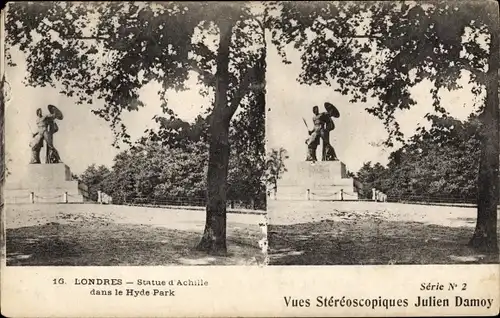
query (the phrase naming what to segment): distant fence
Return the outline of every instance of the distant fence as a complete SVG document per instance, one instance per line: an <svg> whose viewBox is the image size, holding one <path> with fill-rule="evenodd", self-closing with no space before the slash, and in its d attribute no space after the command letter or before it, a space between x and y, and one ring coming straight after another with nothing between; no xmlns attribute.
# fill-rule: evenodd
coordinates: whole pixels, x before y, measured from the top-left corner
<svg viewBox="0 0 500 318"><path fill-rule="evenodd" d="M320 201L352 201L385 202L409 204L432 205L466 207L477 207L477 198L468 196L433 195L418 195L411 193L406 193L398 195L389 195L373 187L370 197L364 197L360 196L356 193L351 193L342 189L336 192L317 192L306 189L303 195L298 194L293 200ZM270 200L279 200L274 192L270 192L269 195Z"/></svg>
<svg viewBox="0 0 500 318"><path fill-rule="evenodd" d="M387 195L376 189L372 189L372 200L380 202L388 202L409 204L432 205L452 206L463 207L475 207L477 204L477 198L466 196L435 195L418 195L410 193L397 195Z"/></svg>
<svg viewBox="0 0 500 318"><path fill-rule="evenodd" d="M338 190L340 191L330 193L326 192L320 192L310 191L310 189L306 189L306 200L314 200L318 199L322 200L326 200L337 201L335 200L345 201L358 200L358 194L353 192L346 191L343 189Z"/></svg>
<svg viewBox="0 0 500 318"><path fill-rule="evenodd" d="M107 194L98 190L97 203L102 204L112 204L119 205L159 207L196 207L201 208L206 206L207 200L203 197L182 196L162 197L155 197L151 198L141 197L131 198L119 200L113 198ZM34 192L30 192L19 196L9 196L6 201L6 203L33 203L70 203L74 202L73 197L78 199L78 196L74 196L65 192L61 192L60 194L48 195L40 195ZM265 201L261 200L226 200L226 207L230 209L255 210L265 211Z"/></svg>
<svg viewBox="0 0 500 318"><path fill-rule="evenodd" d="M392 202L423 202L436 203L459 204L457 203L464 204L476 204L478 198L463 197L441 196L417 195L413 195L409 194L411 195L407 195L389 196L387 197L387 201Z"/></svg>
<svg viewBox="0 0 500 318"><path fill-rule="evenodd" d="M388 195L378 190L373 189L371 198L358 198L348 192L343 190L333 193L315 193L311 191L305 194L302 200L348 201L361 201L384 202L410 204L451 206L462 207L475 207L478 199L465 196L429 195L402 194L398 195ZM97 203L104 204L143 206L156 206L160 207L164 206L185 207L205 207L207 202L205 197L180 196L147 198L143 197L130 198L126 200L118 200L110 196L103 192L98 192L98 196ZM3 196L3 203L71 203L76 201L81 202L81 195L74 195L70 193L64 192L52 195L41 195L34 192L16 196ZM234 209L261 210L266 210L265 201L261 200L227 200L226 203L227 208Z"/></svg>
<svg viewBox="0 0 500 318"><path fill-rule="evenodd" d="M4 196L3 199L4 203L10 204L29 203L33 204L36 203L71 203L75 202L79 203L85 201L81 194L77 195L62 191L60 193L48 195L41 195L36 192L32 191L25 194L19 195L12 195Z"/></svg>
<svg viewBox="0 0 500 318"><path fill-rule="evenodd" d="M434 205L452 206L465 207L475 207L477 204L477 198L462 197L440 196L416 195L399 195L397 196L388 196L387 202L404 203L409 204Z"/></svg>
<svg viewBox="0 0 500 318"><path fill-rule="evenodd" d="M142 197L131 198L122 200L113 200L114 204L122 205L141 206L153 206L160 207L164 206L187 207L205 207L207 203L206 197L175 196L172 197L154 197L150 198ZM226 207L232 209L262 210L265 209L265 201L259 200L226 200Z"/></svg>

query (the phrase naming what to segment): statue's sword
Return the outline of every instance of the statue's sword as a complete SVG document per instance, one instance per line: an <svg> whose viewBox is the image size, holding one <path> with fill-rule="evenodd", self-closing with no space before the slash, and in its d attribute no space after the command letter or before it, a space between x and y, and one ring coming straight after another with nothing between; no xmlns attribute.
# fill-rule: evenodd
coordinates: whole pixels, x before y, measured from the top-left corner
<svg viewBox="0 0 500 318"><path fill-rule="evenodd" d="M30 124L28 122L28 126L33 136L34 133L32 128Z"/></svg>
<svg viewBox="0 0 500 318"><path fill-rule="evenodd" d="M303 118L303 121L308 131L309 134L310 132L310 131L307 124L306 120ZM305 143L308 144L309 138L307 138Z"/></svg>
<svg viewBox="0 0 500 318"><path fill-rule="evenodd" d="M303 121L305 125L309 132L309 129L306 121L303 117Z"/></svg>

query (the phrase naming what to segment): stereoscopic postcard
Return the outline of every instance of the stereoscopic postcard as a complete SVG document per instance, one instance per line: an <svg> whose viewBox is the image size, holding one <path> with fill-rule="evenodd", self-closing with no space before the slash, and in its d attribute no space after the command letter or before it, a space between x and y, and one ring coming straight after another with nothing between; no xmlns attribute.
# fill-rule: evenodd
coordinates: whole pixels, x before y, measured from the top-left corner
<svg viewBox="0 0 500 318"><path fill-rule="evenodd" d="M1 85L2 221L1 314L9 317L236 317L495 316L500 307L499 219L498 215L500 151L499 120L500 19L497 1L379 1L99 2L8 2L1 11Z"/></svg>

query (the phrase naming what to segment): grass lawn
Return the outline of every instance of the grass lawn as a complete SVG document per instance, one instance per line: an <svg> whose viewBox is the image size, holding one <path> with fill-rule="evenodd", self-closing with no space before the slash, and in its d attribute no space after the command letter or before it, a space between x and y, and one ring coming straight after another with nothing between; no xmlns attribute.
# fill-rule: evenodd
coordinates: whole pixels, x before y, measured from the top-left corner
<svg viewBox="0 0 500 318"><path fill-rule="evenodd" d="M211 256L194 249L202 235L204 216L203 211L172 212L168 210L156 211L156 219L149 214L129 208L125 211L120 211L120 206L111 211L108 207L96 205L60 205L39 207L42 211L31 211L27 226L7 226L6 235L7 265L14 266L111 266L128 265L132 266L177 265L259 265L265 260L258 244L262 234L258 224L249 224L228 221L228 256ZM10 216L21 213L23 209L30 209L29 205L11 212ZM118 216L126 212L127 218L121 220ZM39 218L35 223L32 218ZM76 207L75 211L69 212ZM103 208L106 210L96 211Z"/></svg>
<svg viewBox="0 0 500 318"><path fill-rule="evenodd" d="M338 203L334 202L310 203L283 203L275 202L270 204L269 216L271 220L268 231L270 265L322 265L435 264L499 263L498 255L482 254L466 246L472 234L475 224L475 209L449 208L422 206L380 204L372 203Z"/></svg>

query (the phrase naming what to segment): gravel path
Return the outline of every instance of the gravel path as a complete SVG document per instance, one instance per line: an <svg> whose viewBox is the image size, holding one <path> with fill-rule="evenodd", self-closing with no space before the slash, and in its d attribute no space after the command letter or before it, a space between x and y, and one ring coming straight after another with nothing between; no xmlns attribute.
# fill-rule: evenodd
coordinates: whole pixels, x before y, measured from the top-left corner
<svg viewBox="0 0 500 318"><path fill-rule="evenodd" d="M373 219L397 221L416 222L451 227L464 227L475 226L476 212L476 208L468 208L441 206L431 206L393 203L360 202L338 201L334 202L320 201L268 201L268 211L269 223L275 225L287 225L304 223L324 220L341 221L345 221L351 219Z"/></svg>
<svg viewBox="0 0 500 318"><path fill-rule="evenodd" d="M100 220L103 222L110 222L118 224L129 224L148 225L180 230L191 231L199 231L203 229L205 218L205 212L201 210L168 209L109 205L87 204L20 204L18 205L6 205L6 228L10 229L15 228L44 224L53 222L64 223L92 220ZM265 215L241 214L228 214L227 221L229 224L234 223L260 226L259 223L265 223Z"/></svg>
<svg viewBox="0 0 500 318"><path fill-rule="evenodd" d="M437 264L498 263L498 255L481 253L468 247L467 243L473 233L476 222L476 209L444 206L429 206L391 203L359 202L268 201L268 210L269 223L268 232L270 265L322 265Z"/></svg>
<svg viewBox="0 0 500 318"><path fill-rule="evenodd" d="M125 265L129 266L178 265L259 265L265 261L266 231L264 215L244 214L227 214L227 236L228 254L215 256L197 251L194 247L199 241L205 225L205 212L201 210L189 210L91 204L19 204L6 206L5 213L7 240L7 264L12 265L20 265L49 266L54 265L77 266L114 266Z"/></svg>

